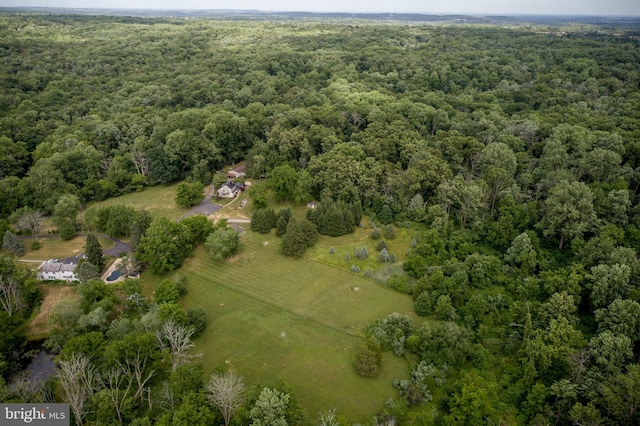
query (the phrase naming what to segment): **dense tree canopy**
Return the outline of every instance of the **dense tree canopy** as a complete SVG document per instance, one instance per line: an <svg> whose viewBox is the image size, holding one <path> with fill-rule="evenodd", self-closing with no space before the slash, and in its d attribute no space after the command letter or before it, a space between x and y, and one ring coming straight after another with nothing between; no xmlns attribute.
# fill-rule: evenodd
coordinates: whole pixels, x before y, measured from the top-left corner
<svg viewBox="0 0 640 426"><path fill-rule="evenodd" d="M265 181L252 185L252 231L266 233L276 227L285 254L298 258L316 239L316 230L331 237L350 234L368 216L391 247L393 235L412 236L403 265L388 265L392 252L381 245L378 260L393 276L384 283L409 294L425 324L415 325L400 314L378 320L366 330L373 345L360 352L356 363L375 373L384 349L408 359L412 378L397 381L398 396L377 414L378 423L633 424L638 422L640 264L636 251L640 241L640 51L636 21L570 23L547 20L522 24L516 18L507 25L460 26L363 21L199 19L141 18L106 16L5 14L0 16L0 212L4 247L19 256L22 250L14 233L40 234L44 215L52 214L60 230L75 231L79 211L85 203L184 179L195 183L178 187L178 204L193 205L216 170L244 160L248 176ZM51 347L61 350L61 395L71 402L75 420L93 423L170 424L230 422L210 406L196 367L178 365L161 327L170 320L184 327L199 314L188 315L164 285L156 307L137 291L112 290L93 281L96 272L87 264L78 302L64 303L52 313ZM162 274L178 268L196 244L207 241L209 250L223 257L233 252L238 237L198 217L175 222L116 204L83 212L87 228L133 239L137 260ZM16 313L26 314L34 296L28 280L2 257L1 354L9 354L19 345L12 338ZM247 424L287 424L293 395L265 386L237 414ZM322 199L307 221L291 212L275 215L274 202L302 203ZM425 418L405 406L427 403L435 386L444 387ZM368 258L366 247L358 247L357 257ZM100 268L102 262L94 253L89 261ZM498 18L476 18L487 25Z"/></svg>

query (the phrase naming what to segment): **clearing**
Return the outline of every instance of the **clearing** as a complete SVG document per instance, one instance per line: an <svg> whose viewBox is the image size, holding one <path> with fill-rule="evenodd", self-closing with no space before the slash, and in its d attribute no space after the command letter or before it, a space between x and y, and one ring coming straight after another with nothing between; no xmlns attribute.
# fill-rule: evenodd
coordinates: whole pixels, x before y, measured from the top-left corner
<svg viewBox="0 0 640 426"><path fill-rule="evenodd" d="M166 217L173 220L177 219L188 210L175 204L176 187L180 182L174 184L168 185L159 184L159 185L145 187L143 191L126 194L116 197L110 198L106 200L88 204L87 208L95 207L97 208L110 205L118 205L120 204L130 206L137 210L146 210L153 217ZM208 190L207 186L204 190Z"/></svg>
<svg viewBox="0 0 640 426"><path fill-rule="evenodd" d="M297 397L313 419L319 411L334 407L353 421L366 422L381 408L386 400L397 395L391 384L394 377L406 378L408 373L405 361L388 353L384 353L383 372L377 378L365 378L358 375L353 366L353 358L358 347L363 344L363 329L374 320L396 312L413 316L412 302L408 296L396 293L354 274L309 259L291 260L279 254L280 240L272 233L265 235L248 233L241 238L241 252L230 261L213 261L203 248L198 248L182 267L167 277L175 279L186 276L188 292L181 302L186 308L199 307L207 312L208 326L197 340L197 350L204 352L205 371L210 374L216 367L224 366L244 376L248 383L270 384L282 380L292 386ZM145 272L144 277L147 291L152 291L164 277Z"/></svg>
<svg viewBox="0 0 640 426"><path fill-rule="evenodd" d="M42 339L48 336L48 323L53 307L64 299L77 297L75 291L77 286L70 286L54 284L37 284L43 296L43 300L38 312L34 313L35 317L33 317L25 334L27 339L32 340Z"/></svg>

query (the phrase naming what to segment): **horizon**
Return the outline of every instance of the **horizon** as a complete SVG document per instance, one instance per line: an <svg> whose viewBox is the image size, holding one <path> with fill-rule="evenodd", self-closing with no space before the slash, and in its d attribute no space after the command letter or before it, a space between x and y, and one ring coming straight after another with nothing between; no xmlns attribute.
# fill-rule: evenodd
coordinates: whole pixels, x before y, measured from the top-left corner
<svg viewBox="0 0 640 426"><path fill-rule="evenodd" d="M0 10L8 9L67 10L72 11L76 10L91 11L125 11L194 12L243 13L269 14L288 13L298 13L322 15L331 14L356 15L411 15L434 16L459 16L484 17L498 16L509 17L591 17L614 18L640 18L640 13L631 15L627 14L570 13L566 12L487 12L439 11L428 12L414 11L358 11L332 10L320 11L300 9L284 9L280 10L260 9L209 8L175 7L162 7L140 6L135 7L125 6L116 7L112 6L46 6L2 5L0 0Z"/></svg>
<svg viewBox="0 0 640 426"><path fill-rule="evenodd" d="M0 8L25 8L101 10L146 10L169 11L202 11L272 13L357 14L411 14L426 15L537 16L597 16L636 17L640 16L640 3L636 0L524 0L517 2L506 0L431 0L427 2L420 0L397 0L392 3L380 0L272 0L268 3L260 0L80 0L0 0Z"/></svg>

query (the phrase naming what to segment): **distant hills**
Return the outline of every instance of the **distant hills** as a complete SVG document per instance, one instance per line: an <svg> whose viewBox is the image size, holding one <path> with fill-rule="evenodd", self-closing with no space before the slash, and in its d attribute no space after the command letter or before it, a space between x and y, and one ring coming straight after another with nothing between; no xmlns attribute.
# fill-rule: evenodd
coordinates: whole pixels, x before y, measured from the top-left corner
<svg viewBox="0 0 640 426"><path fill-rule="evenodd" d="M254 10L223 10L135 9L87 8L33 7L0 7L0 13L35 14L60 14L147 17L233 19L262 20L299 20L318 19L363 20L409 22L435 22L459 24L510 25L536 24L553 25L565 25L573 23L613 26L636 27L640 28L640 16L631 17L619 16L542 15L451 15L404 13L347 13L285 12L269 12Z"/></svg>

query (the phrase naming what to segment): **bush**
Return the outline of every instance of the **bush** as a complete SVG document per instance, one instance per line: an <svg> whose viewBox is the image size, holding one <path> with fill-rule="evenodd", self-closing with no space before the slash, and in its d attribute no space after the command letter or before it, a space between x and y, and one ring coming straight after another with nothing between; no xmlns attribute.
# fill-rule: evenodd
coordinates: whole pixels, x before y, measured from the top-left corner
<svg viewBox="0 0 640 426"><path fill-rule="evenodd" d="M360 375L368 377L374 377L380 374L381 355L381 351L378 345L371 341L369 341L355 354L355 362L354 362L356 370Z"/></svg>
<svg viewBox="0 0 640 426"><path fill-rule="evenodd" d="M360 272L360 268L356 265L352 265L350 269L351 269L351 271L355 273L359 273Z"/></svg>
<svg viewBox="0 0 640 426"><path fill-rule="evenodd" d="M30 244L30 249L33 250L39 250L41 247L41 243L37 240L32 240L32 242Z"/></svg>
<svg viewBox="0 0 640 426"><path fill-rule="evenodd" d="M432 304L429 293L425 292L421 292L415 299L414 304L414 309L417 315L422 316L427 316L431 312Z"/></svg>
<svg viewBox="0 0 640 426"><path fill-rule="evenodd" d="M355 249L355 254L357 258L362 260L368 258L369 255L367 250L366 247L359 247Z"/></svg>
<svg viewBox="0 0 640 426"><path fill-rule="evenodd" d="M380 253L378 261L382 263L384 262L387 262L389 260L389 256L388 252L386 248L383 248Z"/></svg>
<svg viewBox="0 0 640 426"><path fill-rule="evenodd" d="M24 245L14 234L7 230L4 235L2 244L2 248L6 249L12 253L16 256L23 256L26 251Z"/></svg>
<svg viewBox="0 0 640 426"><path fill-rule="evenodd" d="M403 275L394 275L387 280L386 285L390 288L396 291L407 294L411 294L413 290L412 284L408 282L407 277Z"/></svg>
<svg viewBox="0 0 640 426"><path fill-rule="evenodd" d="M155 299L158 304L167 303L174 303L178 300L180 295L178 290L174 282L170 280L166 279L161 282L156 290L155 295Z"/></svg>
<svg viewBox="0 0 640 426"><path fill-rule="evenodd" d="M194 328L194 336L199 335L206 327L207 323L206 314L204 310L200 308L190 308L187 312L187 320L189 325Z"/></svg>
<svg viewBox="0 0 640 426"><path fill-rule="evenodd" d="M346 253L345 256L345 261L350 261L351 259L351 257L349 253Z"/></svg>
<svg viewBox="0 0 640 426"><path fill-rule="evenodd" d="M385 238L388 239L392 240L396 238L396 233L394 228L393 225L388 224L388 225L385 226L384 235Z"/></svg>
<svg viewBox="0 0 640 426"><path fill-rule="evenodd" d="M333 246L331 248L330 246L329 253L331 254L335 254L335 250Z"/></svg>
<svg viewBox="0 0 640 426"><path fill-rule="evenodd" d="M387 249L388 246L387 243L383 240L376 245L376 250L378 251L382 251L383 249Z"/></svg>
<svg viewBox="0 0 640 426"><path fill-rule="evenodd" d="M376 227L371 231L370 236L372 239L376 240L381 238L381 234L380 229Z"/></svg>
<svg viewBox="0 0 640 426"><path fill-rule="evenodd" d="M72 224L68 221L63 221L58 227L58 232L62 240L71 240L75 234L75 230Z"/></svg>

